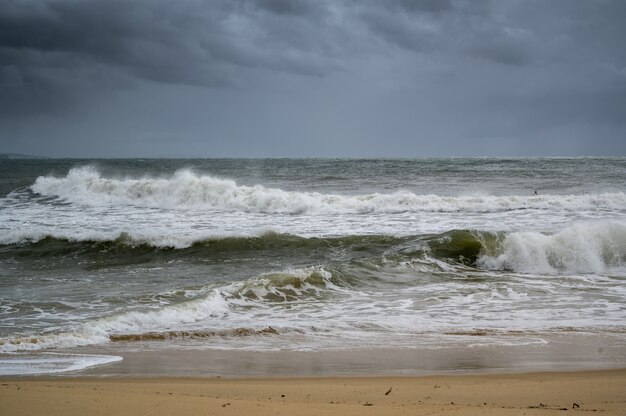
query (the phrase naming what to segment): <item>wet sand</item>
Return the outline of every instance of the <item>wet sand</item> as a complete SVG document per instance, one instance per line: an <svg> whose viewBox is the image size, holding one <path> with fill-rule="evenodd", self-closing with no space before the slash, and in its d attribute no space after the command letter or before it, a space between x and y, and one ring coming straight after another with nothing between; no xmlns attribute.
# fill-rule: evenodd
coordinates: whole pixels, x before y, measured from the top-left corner
<svg viewBox="0 0 626 416"><path fill-rule="evenodd" d="M568 334L550 338L550 342L527 345L460 345L445 348L387 349L361 349L338 351L249 351L152 348L154 344L142 344L142 350L128 351L113 345L102 348L75 349L71 353L120 355L123 361L56 376L0 377L0 415L169 415L173 414L232 415L399 415L546 415L563 411L626 416L626 347L621 336L586 336Z"/></svg>
<svg viewBox="0 0 626 416"><path fill-rule="evenodd" d="M626 362L626 345L622 334L587 335L564 333L559 335L523 337L528 344L514 345L520 342L520 336L500 337L496 339L474 336L448 339L436 348L365 348L340 350L286 351L207 350L188 348L163 348L156 344L144 343L139 351L129 351L114 348L121 345L109 345L102 348L87 348L68 351L73 353L113 355L123 357L122 361L108 365L89 368L77 374L83 376L138 377L261 377L398 376L418 376L448 374L513 373L579 371L622 368Z"/></svg>
<svg viewBox="0 0 626 416"><path fill-rule="evenodd" d="M565 411L585 414L626 415L626 369L583 372L473 375L445 375L417 377L336 377L227 379L215 378L34 378L4 378L0 386L0 413L8 415L140 415L202 414L207 415L322 415L392 415L403 414L456 415L538 415L561 414Z"/></svg>

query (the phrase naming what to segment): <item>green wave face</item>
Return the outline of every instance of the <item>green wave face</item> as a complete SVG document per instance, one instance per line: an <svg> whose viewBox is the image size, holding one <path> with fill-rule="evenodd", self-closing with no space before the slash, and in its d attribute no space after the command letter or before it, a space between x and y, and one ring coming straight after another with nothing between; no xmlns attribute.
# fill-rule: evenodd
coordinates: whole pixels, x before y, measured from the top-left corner
<svg viewBox="0 0 626 416"><path fill-rule="evenodd" d="M445 260L469 266L475 266L478 257L486 252L493 253L497 248L497 244L499 239L497 234L464 230L455 230L427 238L427 243L430 255L437 259Z"/></svg>
<svg viewBox="0 0 626 416"><path fill-rule="evenodd" d="M291 264L295 267L310 265L329 265L345 263L359 263L364 267L376 268L384 263L409 261L428 257L450 263L474 266L479 255L485 250L493 251L497 238L495 234L473 232L466 230L456 230L441 234L398 237L378 235L318 238L308 238L286 234L269 233L253 237L238 237L216 238L197 241L190 246L183 248L163 247L123 234L112 240L95 240L77 241L49 236L33 242L0 246L0 259L10 259L29 264L34 267L83 267L93 270L105 267L118 267L127 265L172 262L202 263L207 264L224 263L230 260L270 262ZM284 276L276 275L274 279L289 279Z"/></svg>
<svg viewBox="0 0 626 416"><path fill-rule="evenodd" d="M319 267L304 269L275 273L269 273L254 277L232 285L230 289L226 289L234 298L248 300L258 300L268 302L292 302L304 299L322 299L327 292L337 285L341 286L345 283L328 271Z"/></svg>

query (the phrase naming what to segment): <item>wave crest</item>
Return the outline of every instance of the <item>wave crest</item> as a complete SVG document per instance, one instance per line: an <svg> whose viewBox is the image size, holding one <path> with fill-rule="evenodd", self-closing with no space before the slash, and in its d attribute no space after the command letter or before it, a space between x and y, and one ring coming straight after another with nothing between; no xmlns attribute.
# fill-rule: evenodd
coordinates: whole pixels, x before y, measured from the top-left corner
<svg viewBox="0 0 626 416"><path fill-rule="evenodd" d="M216 236L196 240L191 237L183 243L173 244L168 240L124 233L114 236L81 239L47 235L22 235L15 241L0 241L0 256L51 258L70 253L77 259L88 258L94 261L100 259L116 259L122 262L143 261L147 258L195 259L217 256L239 256L245 253L264 253L289 256L294 252L319 254L329 261L340 251L344 260L353 259L370 267L381 268L418 260L434 265L464 266L493 270L508 270L524 273L554 274L566 272L603 273L626 265L626 221L605 220L592 222L577 223L551 234L533 231L505 232L489 232L473 230L454 230L439 234L398 236L374 235L357 235L338 237L307 237L269 232L253 236ZM267 291L258 298L268 297L290 298L289 290L279 294L275 291L289 286L299 290L305 285L311 290L337 283L336 269L331 274L322 267L262 275L249 282L247 287L254 292Z"/></svg>
<svg viewBox="0 0 626 416"><path fill-rule="evenodd" d="M43 196L57 197L66 201L90 205L105 204L120 204L169 209L185 209L192 208L225 211L240 211L266 213L308 214L363 213L436 212L494 212L531 209L547 209L570 210L605 208L622 210L626 204L626 196L623 192L583 195L499 196L464 196L450 197L434 195L420 195L407 191L353 195L325 194L314 192L293 192L256 185L252 186L238 185L235 181L197 174L188 170L181 170L166 178L131 178L119 179L102 177L98 171L92 167L72 168L66 176L61 178L42 176L30 187L32 191Z"/></svg>
<svg viewBox="0 0 626 416"><path fill-rule="evenodd" d="M97 320L81 326L70 332L32 336L19 336L6 339L0 339L0 353L23 351L33 351L61 347L74 347L106 343L110 341L110 334L131 333L151 331L163 328L171 328L200 321L209 318L218 318L226 314L229 310L229 304L222 296L218 290L213 290L211 293L202 298L192 300L182 303L144 311L130 311Z"/></svg>
<svg viewBox="0 0 626 416"><path fill-rule="evenodd" d="M551 274L563 272L602 273L613 267L623 267L626 263L626 223L619 221L603 221L599 222L577 224L550 235L534 232L515 232L506 234L493 248L484 247L484 254L477 259L477 266L488 269L504 269L527 273L544 273Z"/></svg>
<svg viewBox="0 0 626 416"><path fill-rule="evenodd" d="M308 267L310 268L288 270L283 272L268 273L240 282L234 283L224 290L236 299L251 300L261 300L267 302L290 302L308 298L320 298L326 289L339 289L335 283L342 284L333 274L322 267Z"/></svg>

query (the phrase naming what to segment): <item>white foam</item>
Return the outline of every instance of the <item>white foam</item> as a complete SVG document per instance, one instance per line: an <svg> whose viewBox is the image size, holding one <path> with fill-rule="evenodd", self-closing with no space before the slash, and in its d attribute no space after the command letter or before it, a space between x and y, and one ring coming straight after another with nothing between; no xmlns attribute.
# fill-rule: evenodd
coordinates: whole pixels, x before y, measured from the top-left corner
<svg viewBox="0 0 626 416"><path fill-rule="evenodd" d="M0 357L0 375L24 375L47 374L76 371L83 370L90 367L109 364L121 361L122 357L116 356L100 355L67 354L45 353L38 354L22 354Z"/></svg>
<svg viewBox="0 0 626 416"><path fill-rule="evenodd" d="M64 177L39 177L31 188L42 197L35 197L25 190L17 191L9 198L0 199L0 206L7 206L9 215L0 216L0 244L31 243L49 237L74 241L112 241L118 239L130 245L147 244L157 247L185 248L196 242L224 237L243 237L258 236L269 231L308 237L378 234L397 235L435 234L455 229L479 229L485 231L517 231L521 230L552 231L573 222L626 217L626 195L622 192L578 195L498 196L480 194L451 196L420 195L407 191L354 195L328 194L312 192L292 192L260 186L242 186L232 181L199 174L184 170L163 178L107 178L91 167L74 168Z"/></svg>
<svg viewBox="0 0 626 416"><path fill-rule="evenodd" d="M496 270L505 269L526 273L557 273L562 271L582 273L604 273L613 267L622 267L626 265L626 222L614 220L581 223L565 228L554 234L545 234L537 232L513 232L506 235L501 243L497 254L484 254L476 261L480 267Z"/></svg>
<svg viewBox="0 0 626 416"><path fill-rule="evenodd" d="M103 205L120 204L144 207L172 209L199 208L214 210L269 213L312 214L354 213L447 212L466 212L475 213L533 209L544 210L550 209L567 210L595 209L601 207L611 209L623 209L626 205L626 196L623 192L580 195L502 196L479 195L450 197L434 195L420 195L407 191L353 195L325 194L314 192L291 192L259 185L251 186L238 185L235 181L197 174L187 170L182 170L167 178L116 179L103 177L92 167L72 168L64 178L42 176L38 178L31 189L42 196L59 197L66 201L89 205Z"/></svg>
<svg viewBox="0 0 626 416"><path fill-rule="evenodd" d="M35 243L47 238L52 238L74 242L110 242L115 241L132 246L146 244L154 247L169 248L186 248L198 242L212 240L241 237L259 237L273 231L263 228L259 228L250 232L198 232L185 234L172 232L168 233L166 228L164 233L160 233L161 230L148 230L142 229L131 231L119 231L114 229L110 231L96 231L79 228L60 230L49 227L34 227L29 229L7 230L0 235L0 244L14 244Z"/></svg>
<svg viewBox="0 0 626 416"><path fill-rule="evenodd" d="M218 291L214 290L208 295L202 298L147 311L131 311L97 320L81 326L70 332L32 336L24 336L0 339L0 353L6 353L22 351L34 351L53 348L66 348L107 343L111 334L175 329L182 325L204 320L213 317L218 318L228 312L229 306Z"/></svg>
<svg viewBox="0 0 626 416"><path fill-rule="evenodd" d="M302 268L289 268L283 271L266 273L260 275L243 281L235 282L221 288L222 292L226 295L234 298L235 303L240 304L245 304L245 301L241 302L237 300L243 294L253 294L256 299L263 299L270 297L277 299L283 299L286 301L292 298L296 298L301 302L303 297L312 296L318 296L322 290L328 290L341 291L342 289L331 282L332 274L320 266Z"/></svg>
<svg viewBox="0 0 626 416"><path fill-rule="evenodd" d="M99 330L105 331L108 333L118 333L176 328L179 325L200 321L212 317L218 317L223 315L228 312L229 308L228 304L223 298L218 290L213 290L209 295L203 298L161 308L153 311L141 312L129 312L100 321L96 324Z"/></svg>

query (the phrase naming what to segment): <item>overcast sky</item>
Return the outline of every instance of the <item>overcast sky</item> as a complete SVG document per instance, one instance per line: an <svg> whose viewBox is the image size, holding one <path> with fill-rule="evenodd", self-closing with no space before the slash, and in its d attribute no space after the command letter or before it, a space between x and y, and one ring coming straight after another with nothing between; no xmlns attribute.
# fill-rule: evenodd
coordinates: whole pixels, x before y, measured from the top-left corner
<svg viewBox="0 0 626 416"><path fill-rule="evenodd" d="M2 0L0 7L0 152L77 157L298 157L557 156L600 155L626 157L626 0L469 0L206 0Z"/></svg>

